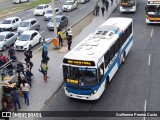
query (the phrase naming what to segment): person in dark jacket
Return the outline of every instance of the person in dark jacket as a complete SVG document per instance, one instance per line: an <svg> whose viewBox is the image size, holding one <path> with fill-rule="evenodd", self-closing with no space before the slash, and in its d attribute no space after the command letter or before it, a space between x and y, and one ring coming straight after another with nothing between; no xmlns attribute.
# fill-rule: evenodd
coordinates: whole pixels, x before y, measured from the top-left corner
<svg viewBox="0 0 160 120"><path fill-rule="evenodd" d="M15 111L17 111L17 104L20 110L21 108L19 100L19 91L15 88L13 88L13 92L12 90L11 94L14 106Z"/></svg>
<svg viewBox="0 0 160 120"><path fill-rule="evenodd" d="M32 83L31 85L32 81L32 77L33 75L29 69L27 67L26 71L26 75L27 81L30 86L31 87L32 87Z"/></svg>
<svg viewBox="0 0 160 120"><path fill-rule="evenodd" d="M104 17L104 13L105 9L104 6L101 7L102 14Z"/></svg>

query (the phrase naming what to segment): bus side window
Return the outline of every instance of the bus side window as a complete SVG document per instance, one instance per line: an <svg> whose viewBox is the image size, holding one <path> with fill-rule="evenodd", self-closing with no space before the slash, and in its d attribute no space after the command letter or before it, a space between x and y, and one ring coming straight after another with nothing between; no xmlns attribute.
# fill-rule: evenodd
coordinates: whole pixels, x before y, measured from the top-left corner
<svg viewBox="0 0 160 120"><path fill-rule="evenodd" d="M98 74L99 78L100 81L103 77L104 75L104 64L103 63L99 66L98 70Z"/></svg>

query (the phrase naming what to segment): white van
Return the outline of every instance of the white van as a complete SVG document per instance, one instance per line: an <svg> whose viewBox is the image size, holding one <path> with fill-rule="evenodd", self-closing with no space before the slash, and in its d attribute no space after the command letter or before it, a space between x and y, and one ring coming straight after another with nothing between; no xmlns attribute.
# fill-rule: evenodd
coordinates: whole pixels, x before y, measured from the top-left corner
<svg viewBox="0 0 160 120"><path fill-rule="evenodd" d="M26 2L29 2L29 0L13 0L14 5L16 3Z"/></svg>

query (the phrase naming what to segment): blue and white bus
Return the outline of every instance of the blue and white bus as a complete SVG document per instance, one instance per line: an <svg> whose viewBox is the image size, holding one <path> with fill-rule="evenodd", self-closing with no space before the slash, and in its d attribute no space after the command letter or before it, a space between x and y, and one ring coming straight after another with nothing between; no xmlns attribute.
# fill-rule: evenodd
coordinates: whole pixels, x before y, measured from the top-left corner
<svg viewBox="0 0 160 120"><path fill-rule="evenodd" d="M139 0L121 0L120 5L120 12L136 12L138 1Z"/></svg>
<svg viewBox="0 0 160 120"><path fill-rule="evenodd" d="M133 44L133 19L129 18L122 18L118 17L116 18L110 18L97 28L94 33L90 34L68 53L64 56L63 63L63 72L64 84L65 94L70 97L79 99L90 100L95 100L99 98L105 89L108 84L111 80L118 69L124 61Z"/></svg>

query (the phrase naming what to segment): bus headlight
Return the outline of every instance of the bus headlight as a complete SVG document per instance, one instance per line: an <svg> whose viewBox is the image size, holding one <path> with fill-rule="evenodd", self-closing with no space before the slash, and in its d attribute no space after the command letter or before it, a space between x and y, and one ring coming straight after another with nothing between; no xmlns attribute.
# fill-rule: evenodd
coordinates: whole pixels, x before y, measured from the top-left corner
<svg viewBox="0 0 160 120"><path fill-rule="evenodd" d="M94 95L97 91L98 90L94 90L94 92L90 94L93 95Z"/></svg>

